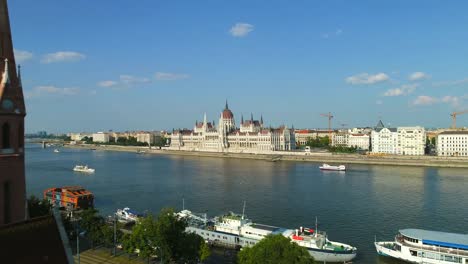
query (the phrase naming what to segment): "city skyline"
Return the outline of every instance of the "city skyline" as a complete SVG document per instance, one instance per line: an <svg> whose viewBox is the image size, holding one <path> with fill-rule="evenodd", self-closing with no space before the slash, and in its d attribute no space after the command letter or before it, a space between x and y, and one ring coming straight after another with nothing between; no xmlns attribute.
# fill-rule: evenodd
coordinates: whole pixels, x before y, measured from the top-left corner
<svg viewBox="0 0 468 264"><path fill-rule="evenodd" d="M63 3L59 1L39 3L23 0L9 3L17 64L21 64L24 90L28 109L26 132L45 130L51 132L167 129L189 127L206 112L209 120L218 118L227 98L236 118L263 115L268 126L293 125L298 128L326 128L327 120L319 114L330 112L334 115L333 127L373 126L380 119L392 126L419 125L427 127L449 127L451 123L450 112L468 108L468 79L463 58L467 55L468 32L463 27L468 21L463 12L468 4L460 2L449 5L434 1L394 1L390 3L375 3L368 1L349 3L337 1L322 3L301 1L290 4L275 1L266 5L249 1L222 4L215 1L206 1L202 3L140 1L138 7L131 3L90 2ZM459 116L458 126L468 125L468 116Z"/></svg>

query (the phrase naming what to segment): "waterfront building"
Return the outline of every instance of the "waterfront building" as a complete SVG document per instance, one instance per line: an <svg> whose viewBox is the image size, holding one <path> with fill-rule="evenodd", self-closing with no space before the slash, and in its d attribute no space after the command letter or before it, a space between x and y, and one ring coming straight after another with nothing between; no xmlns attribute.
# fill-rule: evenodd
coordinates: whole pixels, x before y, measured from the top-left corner
<svg viewBox="0 0 468 264"><path fill-rule="evenodd" d="M350 133L348 137L348 147L356 147L357 149L364 150L369 150L370 144L370 137L368 134L358 133Z"/></svg>
<svg viewBox="0 0 468 264"><path fill-rule="evenodd" d="M396 154L401 155L425 155L426 135L425 128L418 126L413 127L398 127L397 130L398 143L396 149Z"/></svg>
<svg viewBox="0 0 468 264"><path fill-rule="evenodd" d="M106 143L110 142L110 137L109 133L103 132L92 133L93 141L93 142Z"/></svg>
<svg viewBox="0 0 468 264"><path fill-rule="evenodd" d="M155 134L150 132L140 132L136 134L136 136L137 142L141 142L149 144L154 144L155 140Z"/></svg>
<svg viewBox="0 0 468 264"><path fill-rule="evenodd" d="M453 130L454 131L445 131L438 134L437 140L436 145L437 143L437 156L453 156L468 157L468 131L464 130L457 131Z"/></svg>
<svg viewBox="0 0 468 264"><path fill-rule="evenodd" d="M334 146L348 147L349 143L349 135L348 131L335 131L337 132L333 132L332 137L331 145Z"/></svg>
<svg viewBox="0 0 468 264"><path fill-rule="evenodd" d="M425 129L419 126L411 127L386 128L380 120L378 124L371 134L372 150L373 153L380 153L402 155L424 155L426 136Z"/></svg>
<svg viewBox="0 0 468 264"><path fill-rule="evenodd" d="M195 122L194 130L182 129L173 131L170 138L171 139L170 148L182 150L211 151L219 152L228 151L234 151L238 152L249 151L257 152L260 151L289 151L295 149L296 144L294 131L285 126L281 126L278 128L265 128L263 122L263 117L258 120L254 120L253 113L247 121L241 116L240 127L236 127L236 123L232 112L229 108L226 101L225 109L221 112L218 124L214 122L208 122L205 114L202 122Z"/></svg>
<svg viewBox="0 0 468 264"><path fill-rule="evenodd" d="M86 137L90 138L91 137L94 135L91 133L68 133L68 135L71 139L73 141L81 141Z"/></svg>
<svg viewBox="0 0 468 264"><path fill-rule="evenodd" d="M329 136L329 131L327 130L313 129L298 129L294 131L295 135L296 145L306 145L309 140L312 139L327 137Z"/></svg>

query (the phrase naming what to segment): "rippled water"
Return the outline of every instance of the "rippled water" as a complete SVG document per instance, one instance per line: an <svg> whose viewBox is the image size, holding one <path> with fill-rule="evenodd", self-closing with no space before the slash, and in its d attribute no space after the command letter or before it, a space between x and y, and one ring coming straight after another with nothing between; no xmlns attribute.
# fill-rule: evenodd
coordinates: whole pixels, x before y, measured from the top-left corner
<svg viewBox="0 0 468 264"><path fill-rule="evenodd" d="M60 153L54 153L52 149L42 149L37 145L28 145L26 154L27 188L28 194L42 195L43 190L50 187L69 185L81 185L94 193L96 207L104 214L109 214L120 208L127 206L138 211L148 210L156 213L163 207L174 207L181 210L183 197L186 208L196 212L206 212L212 216L229 211L242 212L243 200L247 203L246 214L256 222L291 228L304 227L314 227L316 216L319 222L319 228L328 232L330 239L358 247L358 256L354 263L402 263L391 259L377 256L373 246L375 236L379 240L391 240L400 228L419 228L464 233L468 233L468 169L350 165L348 172L321 172L316 163L288 162L274 162L250 160L156 155L140 155L133 153L94 151L88 150L62 149ZM87 164L97 172L91 175L76 173L71 170L77 164Z"/></svg>

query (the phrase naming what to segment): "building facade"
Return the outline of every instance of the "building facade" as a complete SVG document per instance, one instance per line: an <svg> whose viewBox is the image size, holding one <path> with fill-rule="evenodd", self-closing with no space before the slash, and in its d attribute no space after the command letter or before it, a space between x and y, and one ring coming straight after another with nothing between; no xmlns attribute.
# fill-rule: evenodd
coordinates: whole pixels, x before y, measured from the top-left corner
<svg viewBox="0 0 468 264"><path fill-rule="evenodd" d="M364 150L369 150L370 144L370 137L368 134L356 133L350 133L348 137L348 146L351 147L356 147L357 149Z"/></svg>
<svg viewBox="0 0 468 264"><path fill-rule="evenodd" d="M426 135L425 128L419 126L409 127L388 128L384 127L383 123L380 121L376 128L372 131L371 135L372 153L379 153L401 155L424 155L425 151Z"/></svg>
<svg viewBox="0 0 468 264"><path fill-rule="evenodd" d="M227 101L225 109L221 112L218 125L214 122L208 122L205 113L203 122L196 122L193 130L186 129L173 131L171 135L171 143L169 147L182 150L209 151L219 152L230 151L289 151L295 149L295 138L294 131L284 126L277 128L265 128L263 122L263 117L255 121L252 114L248 121L241 117L240 126L236 128L236 123L232 112L228 107Z"/></svg>
<svg viewBox="0 0 468 264"><path fill-rule="evenodd" d="M468 131L445 131L438 134L437 141L437 156L451 156L468 157Z"/></svg>
<svg viewBox="0 0 468 264"><path fill-rule="evenodd" d="M93 136L93 142L107 143L110 142L110 137L109 133L103 132L96 132L98 133L93 133L92 138Z"/></svg>
<svg viewBox="0 0 468 264"><path fill-rule="evenodd" d="M8 224L25 220L26 214L25 168L24 161L24 120L26 113L19 66L17 71L16 67L7 6L6 1L0 1L0 92L0 225Z"/></svg>

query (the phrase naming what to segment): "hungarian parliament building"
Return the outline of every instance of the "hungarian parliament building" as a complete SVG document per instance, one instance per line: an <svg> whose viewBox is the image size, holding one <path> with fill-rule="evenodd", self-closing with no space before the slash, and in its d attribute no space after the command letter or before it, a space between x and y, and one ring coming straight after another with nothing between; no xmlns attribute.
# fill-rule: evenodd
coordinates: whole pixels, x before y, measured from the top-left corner
<svg viewBox="0 0 468 264"><path fill-rule="evenodd" d="M207 122L206 113L202 122L196 122L193 130L184 129L176 130L172 133L170 148L172 149L198 151L229 152L260 152L283 151L289 151L295 149L295 138L294 129L291 129L286 126L281 126L278 128L264 128L263 117L259 120L254 120L252 114L250 120L245 120L241 117L240 127L237 127L235 121L233 113L228 107L227 101L224 109L221 113L217 127L214 122Z"/></svg>

